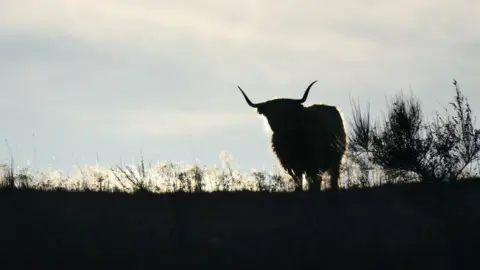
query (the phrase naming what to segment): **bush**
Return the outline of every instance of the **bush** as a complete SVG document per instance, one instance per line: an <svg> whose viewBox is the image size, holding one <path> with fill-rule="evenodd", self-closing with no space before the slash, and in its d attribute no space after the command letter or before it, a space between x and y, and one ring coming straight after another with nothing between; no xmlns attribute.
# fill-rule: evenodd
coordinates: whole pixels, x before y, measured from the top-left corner
<svg viewBox="0 0 480 270"><path fill-rule="evenodd" d="M420 102L414 97L407 98L402 94L395 96L389 105L386 118L379 124L372 124L369 109L365 114L356 103L353 107L353 120L350 124L351 127L349 149L353 154L354 160L364 171L376 167L381 168L389 181L406 180L416 176L423 182L452 182L458 180L468 166L479 160L480 156L480 130L476 129L472 117L472 111L466 97L462 94L456 80L454 84L456 92L454 99L450 104L455 112L453 116L443 117L436 111L433 121L429 123L425 121L422 112Z"/></svg>

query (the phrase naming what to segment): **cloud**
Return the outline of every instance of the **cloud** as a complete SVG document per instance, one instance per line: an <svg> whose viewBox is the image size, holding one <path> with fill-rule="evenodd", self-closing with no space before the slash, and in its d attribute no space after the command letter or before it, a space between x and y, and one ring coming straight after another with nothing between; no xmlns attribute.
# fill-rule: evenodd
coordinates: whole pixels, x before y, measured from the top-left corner
<svg viewBox="0 0 480 270"><path fill-rule="evenodd" d="M193 1L120 1L106 0L94 2L75 0L68 1L58 0L39 1L28 0L2 1L1 21L3 26L3 32L16 33L23 31L41 33L52 37L59 36L69 36L95 43L115 43L120 47L133 46L145 50L160 51L169 46L161 46L178 42L193 41L200 46L218 49L227 45L233 54L243 51L269 50L308 54L313 53L320 53L337 60L366 60L373 55L386 53L382 47L389 40L404 38L408 41L412 33L420 33L424 40L435 42L445 40L449 34L455 33L470 36L474 36L479 24L474 12L477 2L466 0L458 2L429 0L420 2L411 0L396 3L376 1L363 2L349 1L330 2L304 1L300 7L297 2L292 0L279 3L272 1L243 1L239 3L232 1L204 1L200 3ZM368 34L376 30L386 33L388 38L379 38Z"/></svg>
<svg viewBox="0 0 480 270"><path fill-rule="evenodd" d="M28 62L19 68L12 86L20 80L40 82L44 85L42 91L51 91L53 96L65 95L59 88L69 87L80 100L110 104L98 96L110 96L109 100L122 98L137 99L138 105L155 100L169 100L174 107L201 110L215 106L219 110L243 108L236 95L236 84L242 84L258 101L277 96L297 96L304 86L314 79L320 80L319 98L343 106L348 106L347 92L377 95L381 92L396 91L400 86L412 83L415 88L429 88L433 80L444 79L450 82L452 76L465 75L463 80L468 80L478 66L478 52L480 19L474 12L480 8L480 3L474 0L464 0L457 2L428 0L419 2L412 0L397 2L343 0L335 2L303 1L301 5L293 0L279 2L273 1L161 1L104 0L95 2L75 0L48 0L40 2L32 0L0 2L0 38L17 40L3 52L18 66L18 58ZM19 37L23 37L24 50L17 54ZM54 75L41 77L42 70L51 70ZM39 48L44 48L35 57L31 53ZM187 100L203 100L202 105Z"/></svg>
<svg viewBox="0 0 480 270"><path fill-rule="evenodd" d="M427 115L439 103L446 104L454 93L450 84L453 77L457 79L472 105L480 102L476 89L480 86L480 78L476 75L480 69L480 18L476 13L480 6L477 0L380 1L376 0L303 1L209 0L202 1L106 0L93 1L75 0L0 0L0 109L7 113L14 109L20 113L8 122L9 137L31 132L32 127L25 124L27 120L40 132L42 127L61 128L68 126L71 135L79 128L78 142L86 136L110 136L132 140L163 137L175 145L179 136L204 136L205 141L198 140L198 153L221 145L218 141L232 139L222 131L229 129L232 135L249 123L256 124L258 119L246 105L236 86L241 85L255 103L277 96L299 98L310 81L319 80L309 95L308 103L324 102L339 106L347 119L350 115L350 97L361 96L361 102L371 100L373 114L388 95L402 88L408 91L410 87L425 105ZM240 135L251 143L259 141L264 132L249 131ZM54 137L59 149L66 148L61 142L63 132ZM91 147L97 147L96 140L91 138ZM212 135L218 136L216 140L207 140Z"/></svg>
<svg viewBox="0 0 480 270"><path fill-rule="evenodd" d="M292 0L279 2L271 1L201 1L122 1L106 0L94 2L75 0L50 0L39 2L32 0L20 0L1 2L0 20L3 34L26 33L54 38L63 37L75 38L99 46L104 45L109 52L142 54L151 53L171 56L183 65L198 65L197 69L205 68L205 64L209 65L207 72L220 73L231 79L240 77L231 74L240 74L252 69L278 85L285 84L290 80L303 81L303 76L291 71L301 66L306 76L312 77L317 73L333 73L338 77L342 70L360 64L374 63L378 66L390 61L418 60L419 56L433 57L453 52L457 46L468 46L473 42L478 42L480 19L474 13L480 6L476 0L464 0L459 2L426 0L421 2L410 0L400 2L364 1L360 2L349 0L334 2L302 1L302 6Z"/></svg>
<svg viewBox="0 0 480 270"><path fill-rule="evenodd" d="M99 113L91 112L93 111L77 112L73 117L75 124L93 129L107 137L113 137L123 139L152 139L150 138L163 139L167 138L174 139L179 137L200 137L213 132L220 132L239 126L245 125L252 120L253 114L194 112L188 112L172 109L144 108L137 108L135 109L125 109Z"/></svg>

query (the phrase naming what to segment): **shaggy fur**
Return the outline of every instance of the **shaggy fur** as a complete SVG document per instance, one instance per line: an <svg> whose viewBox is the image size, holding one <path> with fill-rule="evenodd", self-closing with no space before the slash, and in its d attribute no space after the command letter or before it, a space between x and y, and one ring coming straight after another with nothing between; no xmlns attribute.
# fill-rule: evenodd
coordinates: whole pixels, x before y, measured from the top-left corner
<svg viewBox="0 0 480 270"><path fill-rule="evenodd" d="M310 190L319 190L323 174L328 171L330 175L330 185L332 190L337 190L341 164L347 145L347 138L341 113L335 106L323 105L314 105L306 107L302 104L306 100L310 87L317 81L313 81L306 90L303 98L299 100L293 99L277 99L255 104L251 102L241 88L239 88L249 105L257 109L258 113L266 117L272 131L271 144L273 150L282 166L292 177L296 181L296 191L302 191L302 177L305 173Z"/></svg>

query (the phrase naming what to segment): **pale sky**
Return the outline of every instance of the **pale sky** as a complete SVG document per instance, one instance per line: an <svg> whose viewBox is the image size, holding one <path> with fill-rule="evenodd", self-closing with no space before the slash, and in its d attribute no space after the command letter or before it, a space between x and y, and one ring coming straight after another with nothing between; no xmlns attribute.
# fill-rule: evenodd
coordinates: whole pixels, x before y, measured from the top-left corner
<svg viewBox="0 0 480 270"><path fill-rule="evenodd" d="M30 159L38 169L50 167L67 170L75 165L95 164L98 155L100 164L104 166L138 161L141 149L146 160L154 163L168 161L218 165L221 150L230 152L240 169L271 169L275 164L263 122L245 102L236 85L241 85L254 103L277 97L300 98L308 84L317 79L306 103L326 103L339 106L348 121L351 116L350 98L359 97L362 103L371 102L373 115L380 115L385 106L385 98L403 89L420 98L427 116L434 110L448 105L454 94L452 79L457 79L475 114L480 116L480 15L480 2L476 0L406 0L402 1L342 0L331 1L259 0L166 1L156 0L1 0L0 8L0 138L7 139L17 164L23 167ZM9 149L2 140L0 162L9 159Z"/></svg>

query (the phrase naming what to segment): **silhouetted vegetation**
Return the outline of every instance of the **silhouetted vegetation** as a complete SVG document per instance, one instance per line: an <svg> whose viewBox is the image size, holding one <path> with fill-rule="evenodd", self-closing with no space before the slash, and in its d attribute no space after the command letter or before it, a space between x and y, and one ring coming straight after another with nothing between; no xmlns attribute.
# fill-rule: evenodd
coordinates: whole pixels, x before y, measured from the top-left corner
<svg viewBox="0 0 480 270"><path fill-rule="evenodd" d="M469 166L476 165L480 157L480 130L475 128L471 109L466 97L462 94L456 81L454 81L455 91L454 101L450 103L455 114L453 115L442 116L437 112L431 122L427 122L424 118L419 100L414 97L406 98L401 94L394 97L389 105L387 117L378 124L373 124L368 110L363 113L358 104L354 104L354 112L350 136L350 151L355 154L355 160L366 174L369 169L377 167L381 168L389 182L410 181L418 177L418 181L427 182L453 182L470 175L464 170Z"/></svg>
<svg viewBox="0 0 480 270"><path fill-rule="evenodd" d="M306 266L323 269L462 269L475 263L475 248L480 242L480 183L477 169L480 153L480 131L474 127L474 117L466 98L455 81L455 97L450 104L455 114L444 116L437 112L431 121L425 120L419 100L399 93L390 101L385 119L373 121L368 108L363 111L358 103L353 103L353 116L350 122L348 154L343 166L340 192L293 193L294 183L285 172L264 170L242 173L231 165L231 155L221 153L222 167L209 168L196 165L165 163L147 166L143 158L137 166L127 166L78 168L77 174L67 176L58 171L38 172L14 167L13 156L9 164L2 166L0 197L0 219L2 269L91 269L95 266L100 269L130 269L186 267L190 269L252 269L256 268L297 269Z"/></svg>

